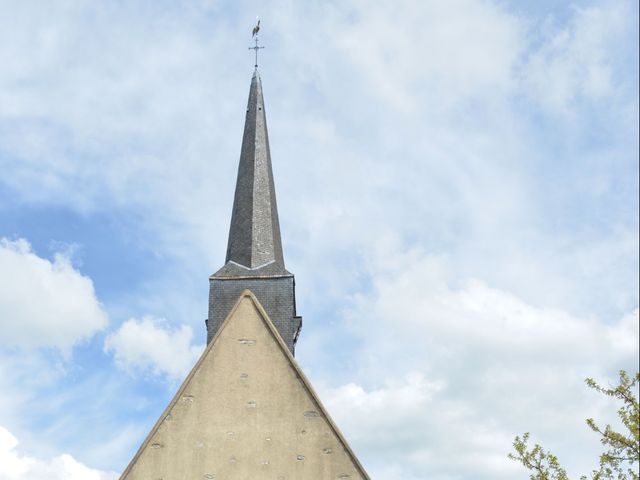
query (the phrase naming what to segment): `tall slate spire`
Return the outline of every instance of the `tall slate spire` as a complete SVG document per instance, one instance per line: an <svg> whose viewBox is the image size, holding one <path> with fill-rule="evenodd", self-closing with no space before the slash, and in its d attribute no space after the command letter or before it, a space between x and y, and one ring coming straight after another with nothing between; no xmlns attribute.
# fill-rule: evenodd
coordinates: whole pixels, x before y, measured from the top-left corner
<svg viewBox="0 0 640 480"><path fill-rule="evenodd" d="M294 276L285 269L268 136L261 79L256 67L251 82L230 227L225 265L210 278L209 316L207 321L208 341L212 339L241 293L247 288L254 293L269 315L289 349L293 354L301 326L301 317L296 315Z"/></svg>
<svg viewBox="0 0 640 480"><path fill-rule="evenodd" d="M294 276L285 270L284 265L260 78L256 70L252 79L248 105L225 265L210 277L209 317L207 321L208 346L122 475L119 480L143 480L163 478L223 478L227 480L243 480L249 478L282 478L302 480L335 479L370 480L368 476L324 407L292 355L301 327L301 317L296 316Z"/></svg>
<svg viewBox="0 0 640 480"><path fill-rule="evenodd" d="M272 264L284 271L284 263L269 144L261 80L257 68L252 77L245 123L228 244L226 262L232 262L240 266L253 270Z"/></svg>

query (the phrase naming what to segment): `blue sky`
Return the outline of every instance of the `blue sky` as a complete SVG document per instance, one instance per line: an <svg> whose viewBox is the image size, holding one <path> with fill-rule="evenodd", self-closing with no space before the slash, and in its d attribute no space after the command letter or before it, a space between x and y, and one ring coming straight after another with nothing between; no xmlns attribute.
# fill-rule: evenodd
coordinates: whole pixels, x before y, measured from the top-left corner
<svg viewBox="0 0 640 480"><path fill-rule="evenodd" d="M612 422L615 407L584 388L586 375L613 382L619 369L638 368L638 4L631 1L538 2L456 1L225 2L64 1L4 3L0 42L0 448L1 480L117 478L203 348L209 276L223 264L252 62L249 33L257 14L262 20L261 70L287 268L296 274L298 310L305 321L296 356L373 478L496 479L526 478L526 473L506 458L513 437L525 431L557 453L573 475L594 468L599 444L583 423L589 416Z"/></svg>

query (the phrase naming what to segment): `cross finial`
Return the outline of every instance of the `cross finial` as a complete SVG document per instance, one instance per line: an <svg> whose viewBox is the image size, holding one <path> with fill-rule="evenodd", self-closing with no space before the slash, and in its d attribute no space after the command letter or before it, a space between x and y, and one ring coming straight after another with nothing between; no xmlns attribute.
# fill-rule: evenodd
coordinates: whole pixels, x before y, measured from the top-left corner
<svg viewBox="0 0 640 480"><path fill-rule="evenodd" d="M263 46L259 46L258 43L259 42L258 33L260 29L260 21L257 17L257 22L255 26L252 31L252 36L255 40L255 46L251 47L249 47L249 50L254 50L255 52L255 68L259 67L258 66L258 50L266 48Z"/></svg>

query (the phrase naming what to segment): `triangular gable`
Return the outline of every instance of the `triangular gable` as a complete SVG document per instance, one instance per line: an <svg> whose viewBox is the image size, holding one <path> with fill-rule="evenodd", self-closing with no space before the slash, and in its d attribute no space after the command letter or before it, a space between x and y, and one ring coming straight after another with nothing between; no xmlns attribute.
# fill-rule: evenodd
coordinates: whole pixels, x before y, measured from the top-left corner
<svg viewBox="0 0 640 480"><path fill-rule="evenodd" d="M185 478L227 480L265 479L284 480L365 480L369 478L324 408L313 389L255 296L246 289L221 327L123 474L120 480L181 480Z"/></svg>

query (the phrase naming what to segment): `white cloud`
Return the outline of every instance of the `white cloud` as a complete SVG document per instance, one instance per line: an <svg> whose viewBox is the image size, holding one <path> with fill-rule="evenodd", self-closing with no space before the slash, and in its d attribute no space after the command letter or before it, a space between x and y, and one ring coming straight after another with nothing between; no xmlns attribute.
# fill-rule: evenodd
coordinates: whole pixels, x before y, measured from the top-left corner
<svg viewBox="0 0 640 480"><path fill-rule="evenodd" d="M569 8L566 20L541 34L538 30L543 20L522 15L494 2L423 2L399 1L390 6L368 2L347 2L306 15L279 12L277 27L294 42L310 30L306 18L319 19L318 34L300 46L288 45L287 52L305 62L302 48L315 51L311 64L299 67L288 85L286 100L303 106L275 118L270 109L270 128L288 135L283 154L274 157L279 195L288 259L294 259L303 307L355 291L364 278L362 252L369 248L373 239L392 232L401 239L397 248L418 245L427 251L450 253L463 277L481 277L527 301L586 314L618 308L625 312L634 306L637 295L637 183L637 149L627 141L637 137L637 123L627 110L637 105L635 88L601 89L598 98L606 98L611 121L581 110L584 131L556 115L541 124L540 109L547 91L564 88L565 75L543 77L534 93L527 67L539 56L550 62L552 46L559 30L570 30L566 54L572 62L570 80L582 82L576 91L583 98L584 68L609 70L614 87L626 78L612 68L613 58L625 57L617 40L632 24L624 14L628 2L605 2L593 12ZM583 191L584 185L602 182L602 171L620 193L614 201ZM612 129L629 135L600 133L598 166L587 158L593 147L594 132ZM320 97L325 108L306 102L309 88ZM284 80L264 75L266 87ZM614 91L628 101L609 102ZM584 270L590 263L602 266L599 272ZM547 76L548 69L545 62L538 70ZM634 260L620 264L615 260L629 257ZM621 214L620 205L633 205ZM574 58L571 52L574 48L582 53ZM591 40L598 49L585 47ZM570 99L566 109L577 107ZM298 162L307 156L315 161Z"/></svg>
<svg viewBox="0 0 640 480"><path fill-rule="evenodd" d="M336 23L334 41L339 51L344 52L355 65L361 67L361 82L373 87L372 92L391 105L404 111L415 111L443 103L448 107L473 97L484 96L483 101L497 93L503 94L513 88L512 68L526 43L519 20L496 4L471 0L458 0L449 2L428 2L400 1L387 4L358 1L343 6L342 16Z"/></svg>
<svg viewBox="0 0 640 480"><path fill-rule="evenodd" d="M354 252L386 226L401 235L436 239L449 245L464 237L473 245L510 239L521 228L538 228L539 215L525 173L538 169L536 127L526 124L528 115L514 107L512 94L531 89L565 91L563 74L540 78L519 68L542 59L535 71L545 75L566 57L578 65L568 77L582 81L586 65L605 65L616 45L610 36L624 18L622 5L575 11L564 25L540 37L527 29L527 20L499 3L482 1L422 2L403 0L388 5L359 1L336 4L275 2L265 13L265 41L270 42L263 73L269 116L282 222L289 256L305 268L309 260L291 250L318 252L318 264L308 265L307 278L320 271L333 283L311 291L343 290L326 259L338 255L333 246ZM242 18L212 15L210 9L197 7L152 10L140 16L136 1L109 8L74 2L45 10L32 2L20 2L13 24L0 31L0 103L7 107L0 114L4 168L14 173L1 179L15 190L17 200L61 204L76 210L122 207L139 217L140 241L163 255L169 252L182 254L181 264L218 266L223 252L242 126L242 106L246 98L249 72L241 73L242 55L228 55L244 37ZM554 39L564 28L570 38L559 47ZM87 43L86 28L93 29Z"/></svg>
<svg viewBox="0 0 640 480"><path fill-rule="evenodd" d="M164 228L168 223L179 222L184 232L193 226L193 237L206 237L208 215L195 214L203 204L222 212L223 205L210 205L211 183L194 184L192 179L215 179L222 163L237 157L239 143L223 142L228 131L219 127L230 121L228 114L238 112L232 119L240 123L247 89L228 74L234 59L221 53L238 40L223 21L208 16L206 27L196 27L209 13L207 5L178 5L157 9L135 2L120 5L98 6L81 2L56 2L44 8L37 2L27 1L12 7L12 22L6 23L0 31L0 140L3 154L0 158L3 170L12 172L0 178L0 183L13 192L10 199L17 203L55 204L86 213L124 207L131 213L145 212L139 217L142 224L160 229L157 247L166 250L175 239L177 250L182 242ZM231 192L232 184L213 188ZM217 152L219 162L211 162L211 152ZM164 211L160 225L155 223L159 211ZM228 100L233 91L238 92L233 101ZM201 72L193 76L194 67Z"/></svg>
<svg viewBox="0 0 640 480"><path fill-rule="evenodd" d="M407 428L399 428L400 424L407 427L421 417L437 393L446 386L443 382L428 382L423 373L415 371L397 379L386 379L386 384L369 391L353 382L334 389L323 388L322 396L330 412L336 412L340 417L339 425L353 433L359 445L368 446L374 445L388 452L392 450L398 452L404 450L407 443L416 444L422 434L413 429ZM349 415L354 415L349 420Z"/></svg>
<svg viewBox="0 0 640 480"><path fill-rule="evenodd" d="M360 366L361 383L323 389L323 397L348 437L354 441L375 476L381 475L389 465L403 465L401 472L409 477L442 479L449 478L506 479L524 471L506 458L514 435L527 431L555 452L573 474L597 465L598 440L583 423L588 416L615 423L615 406L587 388L582 381L589 375L605 383L615 381L617 369L636 369L639 337L637 309L611 324L591 318L581 318L564 311L534 306L506 291L493 288L476 279L454 284L449 276L447 259L427 256L415 251L389 258L386 254L372 260L374 282L371 292L354 297L352 309L347 314L350 329L362 342L350 360Z"/></svg>
<svg viewBox="0 0 640 480"><path fill-rule="evenodd" d="M22 454L17 450L18 440L7 430L0 426L0 480L114 480L118 478L117 474L104 472L90 468L75 460L71 455L63 454L50 460L43 460Z"/></svg>
<svg viewBox="0 0 640 480"><path fill-rule="evenodd" d="M0 319L0 342L5 345L30 347L55 346L67 354L73 345L89 337L106 326L108 318L97 298L92 281L74 268L68 257L60 253L55 255L53 261L40 257L33 252L29 243L25 239L14 240L0 239Z"/></svg>
<svg viewBox="0 0 640 480"><path fill-rule="evenodd" d="M191 327L184 325L178 329L172 330L163 326L163 321L148 316L141 319L130 319L123 323L117 331L109 335L105 341L105 351L113 353L117 366L127 371L142 371L149 370L158 375L166 375L172 379L182 379L192 367L204 348L202 345L192 345L193 332Z"/></svg>
<svg viewBox="0 0 640 480"><path fill-rule="evenodd" d="M584 98L597 100L610 96L617 87L614 75L615 63L621 52L626 52L626 46L620 44L623 33L627 31L629 16L633 16L627 2L615 1L603 5L584 8L576 8L574 14L568 23L559 27L550 21L542 28L544 39L542 46L530 56L522 72L524 85L543 106L565 113L569 111L575 99Z"/></svg>

